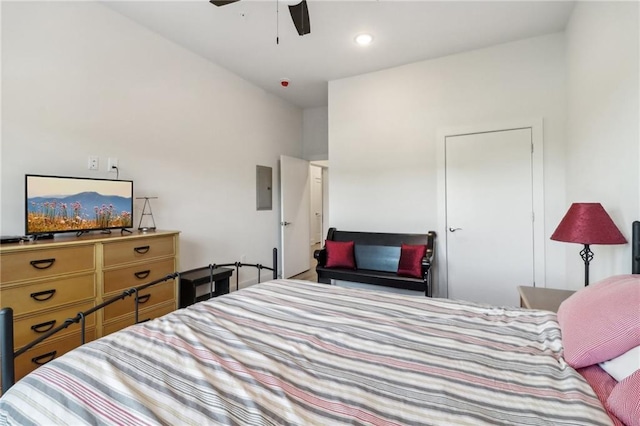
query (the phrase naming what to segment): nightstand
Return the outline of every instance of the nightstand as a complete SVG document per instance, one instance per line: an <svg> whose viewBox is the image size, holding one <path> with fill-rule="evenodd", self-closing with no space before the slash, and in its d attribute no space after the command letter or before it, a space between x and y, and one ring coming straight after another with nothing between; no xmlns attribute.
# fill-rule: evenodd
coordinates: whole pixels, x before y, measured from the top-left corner
<svg viewBox="0 0 640 426"><path fill-rule="evenodd" d="M542 288L527 286L519 286L518 289L520 296L520 304L522 308L545 310L556 312L562 302L574 293L576 291Z"/></svg>

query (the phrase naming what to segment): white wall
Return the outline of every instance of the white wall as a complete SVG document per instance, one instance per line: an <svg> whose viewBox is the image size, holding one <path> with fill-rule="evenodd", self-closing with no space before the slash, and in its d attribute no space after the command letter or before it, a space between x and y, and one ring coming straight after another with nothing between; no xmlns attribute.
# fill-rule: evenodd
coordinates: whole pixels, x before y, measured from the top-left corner
<svg viewBox="0 0 640 426"><path fill-rule="evenodd" d="M437 229L437 179L436 154L438 129L445 128L531 118L544 118L544 161L545 213L551 217L561 216L564 209L564 147L566 111L565 82L565 43L563 34L554 34L427 61L420 62L378 72L330 82L329 87L329 161L331 166L330 203L331 225L339 229L390 232L424 232ZM564 282L564 250L546 241L546 282L548 287L562 287ZM550 236L556 224L545 222L545 233Z"/></svg>
<svg viewBox="0 0 640 426"><path fill-rule="evenodd" d="M23 234L24 173L96 177L116 177L106 171L106 157L119 157L120 178L134 180L135 196L159 196L152 202L157 228L181 230L181 269L237 260L245 254L247 261L271 265L271 249L279 244L278 211L256 211L255 165L271 166L274 171L274 207L278 199L278 155L302 156L302 111L267 93L223 69L168 41L97 3L79 2L2 2L2 169L1 234ZM87 170L87 155L98 155L101 161L99 173Z"/></svg>
<svg viewBox="0 0 640 426"><path fill-rule="evenodd" d="M308 108L303 111L303 158L310 161L321 160L328 160L328 107L324 107Z"/></svg>
<svg viewBox="0 0 640 426"><path fill-rule="evenodd" d="M640 194L639 79L639 44L640 32L638 22L638 2L581 2L576 5L567 28L568 121L567 132L567 209L572 202L600 202L630 242L632 221L640 219ZM594 259L590 266L591 282L616 273L630 273L631 244L610 246L593 245ZM584 266L579 255L581 245L557 243L566 245L568 280L577 287L584 282ZM553 218L558 223L561 217Z"/></svg>

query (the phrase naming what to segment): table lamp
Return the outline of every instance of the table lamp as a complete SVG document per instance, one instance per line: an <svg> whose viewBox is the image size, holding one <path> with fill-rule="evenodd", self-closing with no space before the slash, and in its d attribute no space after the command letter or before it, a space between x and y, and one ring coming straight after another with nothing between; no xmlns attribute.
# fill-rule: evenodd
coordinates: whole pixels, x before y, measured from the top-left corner
<svg viewBox="0 0 640 426"><path fill-rule="evenodd" d="M590 244L624 244L628 242L621 233L600 203L573 203L550 238L557 241L577 243L583 244L584 248L579 252L585 264L585 286L589 286L589 266L590 262L593 258L593 253L590 249Z"/></svg>

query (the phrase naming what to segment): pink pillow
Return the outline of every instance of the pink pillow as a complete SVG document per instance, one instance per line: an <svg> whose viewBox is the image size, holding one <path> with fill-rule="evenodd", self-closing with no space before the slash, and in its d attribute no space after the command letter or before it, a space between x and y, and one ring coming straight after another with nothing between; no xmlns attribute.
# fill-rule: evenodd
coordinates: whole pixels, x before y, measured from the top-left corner
<svg viewBox="0 0 640 426"><path fill-rule="evenodd" d="M606 402L609 396L618 382L605 371L597 364L591 366L585 367L577 370L587 381L594 391L602 406L606 408L607 413L615 426L625 426L622 421L615 416L610 409L606 406Z"/></svg>
<svg viewBox="0 0 640 426"><path fill-rule="evenodd" d="M640 345L640 275L621 275L611 277L577 291L560 305L557 316L561 328L564 347L564 357L567 363L575 368L585 367L617 357L634 347Z"/></svg>
<svg viewBox="0 0 640 426"><path fill-rule="evenodd" d="M341 268L356 269L354 254L354 241L344 242L325 240L326 258L325 268Z"/></svg>
<svg viewBox="0 0 640 426"><path fill-rule="evenodd" d="M405 276L418 278L422 278L422 269L421 265L422 259L425 255L426 251L426 245L408 245L403 243L401 246L401 253L397 273L400 276Z"/></svg>
<svg viewBox="0 0 640 426"><path fill-rule="evenodd" d="M607 400L606 406L611 412L628 426L640 426L640 370L637 371L617 384L612 391Z"/></svg>

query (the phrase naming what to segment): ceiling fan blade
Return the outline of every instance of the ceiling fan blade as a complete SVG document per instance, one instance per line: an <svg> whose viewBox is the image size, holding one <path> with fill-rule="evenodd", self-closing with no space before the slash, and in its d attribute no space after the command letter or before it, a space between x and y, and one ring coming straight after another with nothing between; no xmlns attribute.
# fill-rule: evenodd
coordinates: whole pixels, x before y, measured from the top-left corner
<svg viewBox="0 0 640 426"><path fill-rule="evenodd" d="M301 2L295 5L289 5L289 10L294 24L300 36L302 36L310 33L310 22L308 9L306 0L302 0Z"/></svg>
<svg viewBox="0 0 640 426"><path fill-rule="evenodd" d="M210 0L210 4L211 3L218 7L223 6L239 1L240 0Z"/></svg>

